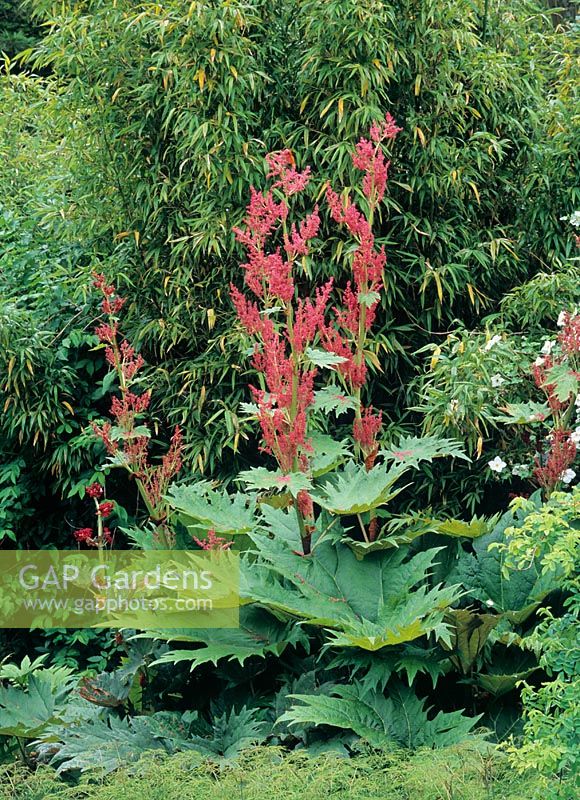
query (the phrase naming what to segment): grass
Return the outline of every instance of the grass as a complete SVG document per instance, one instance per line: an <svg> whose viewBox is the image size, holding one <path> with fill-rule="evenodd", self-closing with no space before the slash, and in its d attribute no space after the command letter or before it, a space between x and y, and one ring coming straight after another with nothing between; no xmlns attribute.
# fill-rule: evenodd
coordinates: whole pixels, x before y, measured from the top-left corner
<svg viewBox="0 0 580 800"><path fill-rule="evenodd" d="M0 774L0 800L531 800L535 797L546 799L551 794L536 776L517 776L504 757L494 751L482 752L470 747L463 746L444 750L418 752L412 755L398 754L362 755L350 760L327 755L314 758L300 752L284 755L273 748L257 748L241 757L236 765L220 767L207 762L202 763L191 753L168 757L153 753L144 757L135 765L103 778L84 777L75 785L57 778L51 769L44 767L33 773L19 765L5 766ZM564 789L563 800L573 800L574 794L566 795Z"/></svg>

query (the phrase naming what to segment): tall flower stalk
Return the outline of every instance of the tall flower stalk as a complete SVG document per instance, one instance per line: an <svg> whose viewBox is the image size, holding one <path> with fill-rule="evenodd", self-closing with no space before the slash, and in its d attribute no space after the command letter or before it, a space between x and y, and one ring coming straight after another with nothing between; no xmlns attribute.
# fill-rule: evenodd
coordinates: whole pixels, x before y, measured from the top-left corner
<svg viewBox="0 0 580 800"><path fill-rule="evenodd" d="M580 374L580 315L576 312L562 311L558 321L560 332L555 340L546 342L542 355L538 357L532 367L532 372L535 384L545 395L552 419L552 429L548 437L549 446L547 453L540 453L536 458L533 474L538 483L543 488L547 498L562 483L569 484L577 475L571 468L575 461L580 440L580 427L572 431L574 416L578 417L578 394L574 387Z"/></svg>
<svg viewBox="0 0 580 800"><path fill-rule="evenodd" d="M247 259L242 265L248 294L232 285L231 294L240 322L253 341L252 363L259 376L259 386L251 386L262 437L262 449L274 457L279 467L281 486L291 473L309 473L312 454L309 421L313 410L314 388L320 365L334 367L352 398L356 409L353 430L357 450L370 470L378 451L377 441L381 428L381 414L361 403L361 391L367 376L365 353L369 331L373 323L383 287L383 271L386 261L384 248L377 249L372 228L375 212L384 196L389 165L382 150L384 141L395 139L399 129L389 114L383 122L372 126L369 139L360 139L352 156L353 165L364 172L362 187L367 207L361 211L348 197L342 198L328 186L326 197L331 216L338 223L346 227L357 243L352 259L352 276L343 293L342 304L329 308L333 285L332 279L317 287L310 297L302 297L296 283L303 259L310 255L312 242L319 234L320 218L318 205L299 222L290 222L292 198L305 190L311 179L310 167L298 172L292 151L285 150L267 155L271 185L264 193L252 188L247 213L242 226L234 230L237 239L245 248ZM305 555L310 552L314 515L312 498L306 489L299 489L293 499Z"/></svg>
<svg viewBox="0 0 580 800"><path fill-rule="evenodd" d="M94 331L104 347L106 360L116 374L119 393L112 396L110 410L111 420L98 425L93 423L93 430L103 443L109 456L109 464L126 470L134 480L154 529L155 540L162 546L171 547L174 542L174 536L168 522L169 508L164 498L171 483L182 467L182 435L179 427L175 427L169 447L158 464L151 463L149 454L150 430L143 421L143 415L150 405L151 391L137 392L136 387L144 361L131 344L119 334L119 314L126 300L119 296L115 287L107 282L103 274L95 274L94 285L102 294L101 308L105 319ZM98 520L102 516L97 509Z"/></svg>
<svg viewBox="0 0 580 800"><path fill-rule="evenodd" d="M326 195L332 218L337 223L344 226L357 243L352 260L353 281L348 281L343 297L344 309L337 311L337 326L326 329L323 344L329 351L345 357L344 365L339 368L356 400L353 434L357 447L363 455L368 469L372 468L378 451L376 443L382 428L382 414L374 412L372 407L365 408L361 401L361 390L365 383L367 375L365 356L368 335L374 321L383 285L383 272L386 262L384 247L377 249L373 232L373 224L376 211L384 197L390 162L385 160L382 146L385 141L394 140L401 129L397 127L391 115L387 114L384 122L372 124L369 140L361 137L352 156L353 165L364 173L362 189L367 202L366 212L361 211L348 197L342 198L329 186Z"/></svg>

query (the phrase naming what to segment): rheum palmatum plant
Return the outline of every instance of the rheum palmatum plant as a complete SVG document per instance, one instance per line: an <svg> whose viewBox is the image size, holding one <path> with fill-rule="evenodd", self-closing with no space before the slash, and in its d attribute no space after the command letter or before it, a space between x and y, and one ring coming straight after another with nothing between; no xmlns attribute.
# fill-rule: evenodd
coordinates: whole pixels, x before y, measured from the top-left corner
<svg viewBox="0 0 580 800"><path fill-rule="evenodd" d="M221 537L244 533L254 538L258 529L269 528L267 505L286 509L277 522L300 548L293 555L310 555L327 538L344 538L360 555L409 542L409 525L384 508L403 488L395 485L408 469L441 456L465 457L459 444L449 439L404 437L382 448L382 414L373 408L365 392L368 364L378 364L370 335L384 286L385 250L374 240L373 221L386 189L389 164L383 149L400 131L389 114L379 123L372 124L369 138L360 138L352 157L353 166L363 172L359 204L327 185L325 207L317 207L297 220L295 216L296 200L312 180L309 167L299 172L293 155L288 149L267 155L269 188L262 192L252 188L246 216L234 233L247 252L243 268L247 292L231 285L232 299L245 336L251 343L250 352L257 379L251 388L254 403L243 403L243 410L259 422L262 451L274 460L276 469L259 466L238 474L247 491L230 495L206 481L170 488L169 503L199 545L203 533ZM321 213L327 213L353 240L348 252L350 276L341 291L332 279L308 290L312 244L318 235ZM413 529L412 538L431 528L432 521ZM332 418L344 415L343 420L332 429ZM385 545L385 535L395 539ZM276 499L267 496L278 491Z"/></svg>
<svg viewBox="0 0 580 800"><path fill-rule="evenodd" d="M382 746L386 739L372 729L388 730L391 711L382 693L391 671L378 661L381 679L358 683L359 671L366 672L373 660L359 653L398 648L420 639L451 644L452 632L445 615L462 594L459 585L444 586L431 580L440 548L411 550L408 543L427 531L469 536L482 535L482 522L442 521L418 513L404 518L388 506L402 489L402 476L422 462L443 456L465 457L458 442L445 439L405 436L385 446L380 412L373 408L366 390L367 369L374 361L372 327L383 289L385 253L375 240L372 223L387 186L388 163L383 148L399 131L389 115L359 141L351 159L363 175L359 201L355 204L349 195L327 185L325 205L297 218L294 213L311 178L310 169L298 170L293 154L287 150L268 155L270 187L262 192L252 189L247 215L235 234L247 252L243 267L246 291L231 286L232 298L251 353L254 370L253 402L244 406L259 424L266 465L239 473L244 490L233 493L204 480L172 486L168 494L173 510L199 546L221 550L231 538L244 551L240 558L240 637L192 631L182 640L204 646L166 652L163 662L191 661L193 667L223 658L243 664L250 654L280 656L289 647L311 648L308 629L319 629L324 653L331 649L345 656L340 665L352 668L353 686L336 685L324 699L324 708L313 709L314 695L293 695L307 705L279 719L290 725L314 724L356 730L352 718L362 719L373 743ZM341 291L332 279L308 290L314 244L325 212L353 238L347 255L350 274ZM420 720L417 729L426 730L427 720L417 706L404 714Z"/></svg>
<svg viewBox="0 0 580 800"><path fill-rule="evenodd" d="M112 395L110 410L111 420L93 426L94 433L102 442L109 456L107 467L121 467L127 471L135 483L148 515L148 524L156 544L165 547L174 545L174 535L168 521L169 510L165 496L169 486L181 469L182 461L182 437L179 427L175 427L169 447L159 463L151 463L150 452L151 431L142 417L150 404L150 390L137 390L144 359L119 332L119 314L125 302L114 286L108 283L102 274L95 274L94 286L102 295L101 309L105 320L94 330L104 349L106 360L118 385L117 393ZM110 502L102 503L97 502L102 496L98 483L87 488L87 494L96 501L97 533L93 533L91 528L80 529L75 534L76 541L100 547L110 542L110 535L101 522L113 509Z"/></svg>
<svg viewBox="0 0 580 800"><path fill-rule="evenodd" d="M527 462L514 465L511 470L513 475L531 478L534 483L541 487L547 499L554 490L570 484L575 480L577 473L573 468L580 452L580 314L578 309L571 310L562 309L557 320L558 333L545 340L530 369L533 382L543 397L543 403L508 404L500 410L506 414L499 419L507 423L522 425L528 428L521 437L528 450ZM489 462L490 469L500 473L509 465L499 456Z"/></svg>
<svg viewBox="0 0 580 800"><path fill-rule="evenodd" d="M83 544L90 547L94 547L103 550L109 545L113 544L113 536L106 524L107 519L114 512L115 502L104 499L104 487L99 483L95 482L86 487L85 494L93 502L96 522L96 529L92 527L86 527L75 530L73 534L75 540L79 545Z"/></svg>
<svg viewBox="0 0 580 800"><path fill-rule="evenodd" d="M580 375L580 314L563 311L560 317L561 332L553 339L547 339L537 357L530 367L530 376L543 397L542 402L509 403L501 407L499 421L522 428L520 436L521 444L517 459L518 463L508 464L507 455L497 456L488 462L488 467L499 475L505 474L506 468L516 477L529 480L541 488L547 498L555 489L572 483L576 477L576 472L573 468L579 454L580 438L580 400L578 379Z"/></svg>
<svg viewBox="0 0 580 800"><path fill-rule="evenodd" d="M366 204L360 208L347 196L340 196L328 185L325 196L333 221L346 228L355 241L352 263L352 276L342 294L342 304L329 308L333 285L333 278L315 289L314 297L302 297L298 288L300 260L309 254L311 241L317 236L320 222L318 206L299 222L291 221L291 199L305 190L310 178L310 167L298 172L292 152L287 150L267 155L271 187L264 194L252 188L251 197L243 227L235 229L237 239L246 248L245 283L253 298L244 295L233 285L231 294L241 323L254 343L252 364L261 376L261 387L251 387L263 440L263 450L274 457L280 470L278 482L293 492L305 554L309 552L314 503L306 483L302 488L301 477L309 474L313 450L308 424L315 407L315 382L321 368L335 370L345 393L337 388L330 400L354 410L353 434L356 451L371 470L378 452L378 438L381 428L381 414L363 404L361 393L367 377L365 349L383 286L383 271L386 259L384 249L377 247L372 228L374 215L385 193L389 164L382 149L385 142L394 140L399 130L389 113L383 122L372 126L369 139L361 138L352 157L353 165L363 172L362 190ZM376 537L376 520L371 520L368 530L369 541Z"/></svg>

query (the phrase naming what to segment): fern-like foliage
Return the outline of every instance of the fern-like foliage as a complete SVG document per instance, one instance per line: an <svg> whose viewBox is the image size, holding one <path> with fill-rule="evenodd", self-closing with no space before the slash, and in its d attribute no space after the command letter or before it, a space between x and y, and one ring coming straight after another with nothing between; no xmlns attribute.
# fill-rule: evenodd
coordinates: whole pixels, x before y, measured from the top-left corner
<svg viewBox="0 0 580 800"><path fill-rule="evenodd" d="M353 731L375 747L387 747L396 744L406 748L429 747L443 747L456 744L470 735L478 719L465 717L460 710L448 713L440 712L431 720L424 702L418 698L411 689L400 684L391 689L387 697L377 691L367 692L360 683L356 682L351 685L336 686L334 696L310 695L293 695L299 703L295 705L280 718L280 722L287 722L291 725L310 723L316 725L325 725Z"/></svg>

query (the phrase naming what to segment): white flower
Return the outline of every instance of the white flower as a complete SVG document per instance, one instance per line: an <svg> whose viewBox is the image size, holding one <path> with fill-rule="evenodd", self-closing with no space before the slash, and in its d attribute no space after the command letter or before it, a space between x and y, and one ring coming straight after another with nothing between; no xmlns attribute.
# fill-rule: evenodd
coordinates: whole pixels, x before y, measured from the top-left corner
<svg viewBox="0 0 580 800"><path fill-rule="evenodd" d="M453 416L454 415L458 412L459 408L459 401L456 399L452 399L449 404L448 407L448 413Z"/></svg>
<svg viewBox="0 0 580 800"><path fill-rule="evenodd" d="M566 469L560 476L561 481L566 484L570 484L572 480L576 477L576 472L572 469Z"/></svg>
<svg viewBox="0 0 580 800"><path fill-rule="evenodd" d="M564 309L563 311L560 312L560 313L557 320L557 325L558 327L562 327L565 325L567 313Z"/></svg>
<svg viewBox="0 0 580 800"><path fill-rule="evenodd" d="M576 397L575 402L575 406L580 409L580 392Z"/></svg>
<svg viewBox="0 0 580 800"><path fill-rule="evenodd" d="M524 464L515 464L512 469L512 475L522 478L529 477L529 467Z"/></svg>
<svg viewBox="0 0 580 800"><path fill-rule="evenodd" d="M560 217L560 220L570 222L571 225L575 227L580 227L580 211L576 210L569 216L564 216Z"/></svg>
<svg viewBox="0 0 580 800"><path fill-rule="evenodd" d="M486 343L484 350L488 351L497 344L501 342L501 336L496 334Z"/></svg>
<svg viewBox="0 0 580 800"><path fill-rule="evenodd" d="M497 388L501 386L505 381L505 379L498 373L492 376L491 377L491 385L493 388Z"/></svg>
<svg viewBox="0 0 580 800"><path fill-rule="evenodd" d="M556 340L545 340L545 341L541 350L542 355L550 355L553 348L556 344Z"/></svg>
<svg viewBox="0 0 580 800"><path fill-rule="evenodd" d="M570 439L574 444L579 445L580 443L580 427L578 427L571 433L570 438Z"/></svg>
<svg viewBox="0 0 580 800"><path fill-rule="evenodd" d="M485 601L486 606L490 607L490 608L494 606L495 604L493 600L489 599Z"/></svg>
<svg viewBox="0 0 580 800"><path fill-rule="evenodd" d="M534 365L540 367L538 366L543 366L543 365L545 362L545 358L544 358L540 356L534 361Z"/></svg>
<svg viewBox="0 0 580 800"><path fill-rule="evenodd" d="M496 456L494 459L488 462L488 466L491 470L495 472L500 473L504 470L507 464L500 456Z"/></svg>

